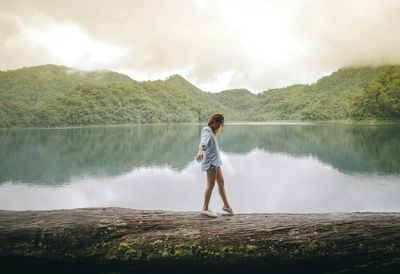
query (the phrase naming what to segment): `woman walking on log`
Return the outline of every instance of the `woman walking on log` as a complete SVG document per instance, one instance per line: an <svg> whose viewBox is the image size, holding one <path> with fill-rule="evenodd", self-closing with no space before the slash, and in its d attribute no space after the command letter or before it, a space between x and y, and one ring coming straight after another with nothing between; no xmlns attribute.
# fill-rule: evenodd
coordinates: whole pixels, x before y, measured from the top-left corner
<svg viewBox="0 0 400 274"><path fill-rule="evenodd" d="M224 125L224 118L222 114L214 111L208 119L208 125L202 128L201 132L199 148L196 158L197 162L201 162L201 170L206 171L207 179L207 186L204 195L204 203L202 211L201 209L201 214L211 217L217 217L216 213L209 209L209 202L216 180L218 185L218 190L224 204L222 210L232 215L235 214L234 213L228 202L224 186L224 180L221 167L222 164L216 136L217 132L222 133Z"/></svg>

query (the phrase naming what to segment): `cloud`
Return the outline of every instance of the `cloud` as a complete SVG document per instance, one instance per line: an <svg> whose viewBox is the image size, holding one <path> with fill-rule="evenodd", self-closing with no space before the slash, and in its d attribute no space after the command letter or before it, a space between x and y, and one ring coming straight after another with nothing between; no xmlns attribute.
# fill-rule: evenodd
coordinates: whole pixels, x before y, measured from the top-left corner
<svg viewBox="0 0 400 274"><path fill-rule="evenodd" d="M400 63L400 53L398 49L400 45L400 36L395 34L400 24L400 1L374 1L327 1L321 2L309 1L305 1L301 8L300 13L307 13L306 17L296 18L293 28L297 34L297 38L308 42L309 54L307 59L320 66L331 66L373 64L379 65L391 62L396 63Z"/></svg>
<svg viewBox="0 0 400 274"><path fill-rule="evenodd" d="M281 1L172 0L168 1L144 0L52 1L48 0L28 1L0 0L0 57L2 61L1 70L46 63L64 64L87 69L110 69L127 73L134 79L163 78L177 72L204 90L213 91L229 88L247 88L255 92L297 83L308 83L345 65L400 63L400 38L397 34L397 28L400 24L400 0L371 1L367 0Z"/></svg>

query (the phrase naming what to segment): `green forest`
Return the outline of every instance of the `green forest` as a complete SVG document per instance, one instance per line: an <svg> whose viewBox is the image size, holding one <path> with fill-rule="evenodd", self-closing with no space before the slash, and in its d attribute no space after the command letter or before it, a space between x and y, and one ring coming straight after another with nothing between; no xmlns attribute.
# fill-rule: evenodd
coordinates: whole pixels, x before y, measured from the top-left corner
<svg viewBox="0 0 400 274"><path fill-rule="evenodd" d="M173 75L164 80L136 81L126 75L110 71L84 71L58 65L44 65L0 72L0 127L49 127L133 123L137 124L158 123L204 122L213 110L223 112L226 121L307 120L398 120L400 116L400 66L391 65L376 67L345 67L308 85L296 85L275 89L269 89L257 94L245 89L236 89L226 90L216 93L204 92L179 75Z"/></svg>

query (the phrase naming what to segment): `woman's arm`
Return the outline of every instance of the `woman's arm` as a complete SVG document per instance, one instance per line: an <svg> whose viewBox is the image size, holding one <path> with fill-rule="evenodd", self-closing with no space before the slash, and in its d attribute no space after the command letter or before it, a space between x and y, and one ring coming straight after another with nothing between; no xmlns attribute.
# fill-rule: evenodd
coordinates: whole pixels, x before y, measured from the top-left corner
<svg viewBox="0 0 400 274"><path fill-rule="evenodd" d="M202 128L204 129L201 132L201 139L199 144L199 148L198 152L196 156L196 159L199 163L202 159L203 161L203 150L204 152L207 148L208 144L210 140L211 135L210 131L206 128Z"/></svg>
<svg viewBox="0 0 400 274"><path fill-rule="evenodd" d="M201 139L199 145L199 150L205 151L207 148L209 141L210 141L211 133L208 128L203 128L203 130L201 132Z"/></svg>

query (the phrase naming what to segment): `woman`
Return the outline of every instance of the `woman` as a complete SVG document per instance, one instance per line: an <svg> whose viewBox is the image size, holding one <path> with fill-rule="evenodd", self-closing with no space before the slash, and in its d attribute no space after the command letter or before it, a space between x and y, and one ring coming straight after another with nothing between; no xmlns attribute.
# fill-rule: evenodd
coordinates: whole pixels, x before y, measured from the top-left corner
<svg viewBox="0 0 400 274"><path fill-rule="evenodd" d="M215 111L208 119L208 126L203 127L201 131L201 138L198 152L196 158L197 162L202 161L201 170L207 172L207 186L204 195L204 204L201 213L204 215L212 217L217 217L217 214L208 208L210 199L216 180L218 185L218 190L224 204L222 210L227 212L232 215L234 214L227 200L224 185L224 179L222 173L221 166L222 164L218 145L216 135L218 132L222 133L224 125L224 118L222 114Z"/></svg>

